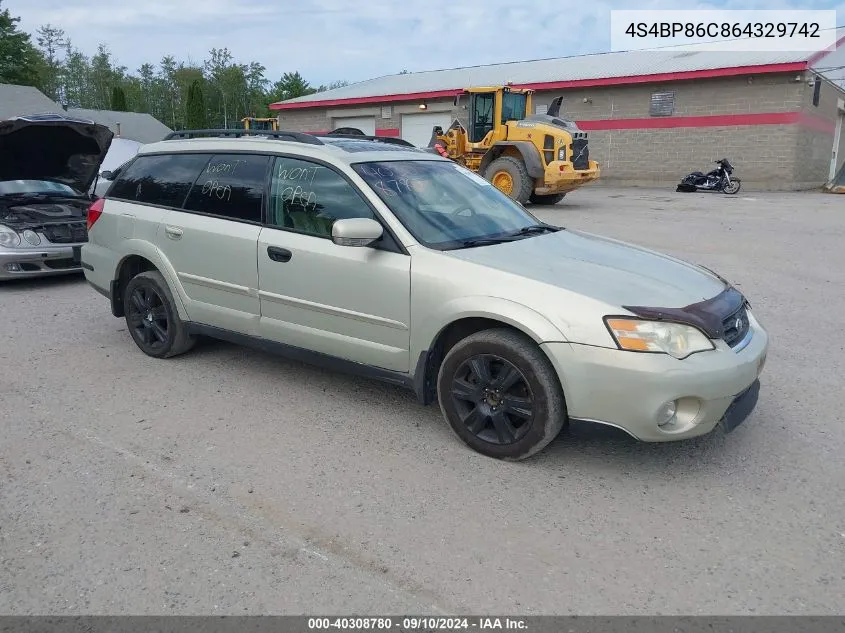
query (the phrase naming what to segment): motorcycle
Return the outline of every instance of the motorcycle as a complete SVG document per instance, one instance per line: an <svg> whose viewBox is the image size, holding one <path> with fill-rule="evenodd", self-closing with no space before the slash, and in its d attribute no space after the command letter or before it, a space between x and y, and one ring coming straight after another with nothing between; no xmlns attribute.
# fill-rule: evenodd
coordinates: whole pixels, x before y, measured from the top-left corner
<svg viewBox="0 0 845 633"><path fill-rule="evenodd" d="M682 192L707 191L720 191L726 194L736 194L740 189L742 181L738 178L731 178L734 169L728 159L724 158L713 162L720 166L706 174L699 171L693 172L686 176L677 187L676 191Z"/></svg>

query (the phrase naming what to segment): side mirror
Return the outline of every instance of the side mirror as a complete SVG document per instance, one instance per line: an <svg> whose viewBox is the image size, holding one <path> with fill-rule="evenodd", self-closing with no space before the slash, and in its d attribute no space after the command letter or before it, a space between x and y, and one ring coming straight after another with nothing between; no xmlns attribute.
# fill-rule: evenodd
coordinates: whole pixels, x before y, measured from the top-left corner
<svg viewBox="0 0 845 633"><path fill-rule="evenodd" d="M107 170L105 171L104 171L100 174L100 178L106 180L110 181L114 179L115 175L116 174L112 171Z"/></svg>
<svg viewBox="0 0 845 633"><path fill-rule="evenodd" d="M348 218L336 220L332 226L332 240L335 244L343 246L362 247L368 246L382 237L383 233L383 228L381 224L374 220L369 218Z"/></svg>

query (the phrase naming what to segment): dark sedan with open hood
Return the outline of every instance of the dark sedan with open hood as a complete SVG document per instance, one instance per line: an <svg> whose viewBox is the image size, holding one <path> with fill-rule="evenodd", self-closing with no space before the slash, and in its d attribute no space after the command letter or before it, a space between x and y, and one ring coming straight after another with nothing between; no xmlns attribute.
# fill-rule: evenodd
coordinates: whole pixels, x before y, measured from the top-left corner
<svg viewBox="0 0 845 633"><path fill-rule="evenodd" d="M113 133L106 127L89 120L76 119L57 114L45 114L20 117L0 122L0 279L58 274L81 271L80 255L81 245L87 241L86 211L92 201L89 192L112 141Z"/></svg>

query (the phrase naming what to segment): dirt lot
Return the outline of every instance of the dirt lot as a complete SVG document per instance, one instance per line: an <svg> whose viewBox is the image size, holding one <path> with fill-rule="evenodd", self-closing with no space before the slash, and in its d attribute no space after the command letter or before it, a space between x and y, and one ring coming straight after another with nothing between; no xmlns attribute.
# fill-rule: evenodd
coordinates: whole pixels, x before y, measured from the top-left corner
<svg viewBox="0 0 845 633"><path fill-rule="evenodd" d="M256 613L731 614L841 613L845 588L845 432L842 413L845 294L845 196L818 194L693 195L664 191L597 188L578 192L540 215L557 224L604 233L660 249L712 267L744 289L773 340L756 414L734 432L676 444L646 445L609 428L575 425L538 457L515 465L475 455L453 436L435 407L421 408L409 392L361 379L344 377L223 343L208 343L187 356L163 362L142 356L103 299L77 277L0 286L0 614L235 614Z"/></svg>

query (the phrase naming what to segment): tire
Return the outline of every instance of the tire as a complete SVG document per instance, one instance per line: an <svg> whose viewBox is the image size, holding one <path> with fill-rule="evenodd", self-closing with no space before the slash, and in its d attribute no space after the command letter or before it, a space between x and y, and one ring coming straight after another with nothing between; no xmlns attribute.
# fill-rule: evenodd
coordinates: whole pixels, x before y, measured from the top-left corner
<svg viewBox="0 0 845 633"><path fill-rule="evenodd" d="M189 351L195 344L195 338L189 334L186 325L179 317L172 294L163 276L157 271L147 271L137 275L128 282L124 291L125 318L129 332L138 347L147 355L156 358L169 358Z"/></svg>
<svg viewBox="0 0 845 633"><path fill-rule="evenodd" d="M521 204L526 204L533 192L533 182L523 162L515 157L503 156L493 161L485 170L484 177L505 194ZM509 188L497 185L496 177L499 173L508 175L511 184Z"/></svg>
<svg viewBox="0 0 845 633"><path fill-rule="evenodd" d="M456 435L472 449L488 457L513 461L525 459L545 448L560 432L567 419L565 400L558 376L550 362L534 341L521 334L508 329L492 329L475 333L458 342L444 358L437 376L437 392L442 413ZM486 374L493 379L480 384L474 378ZM502 389L501 381L509 372L513 379ZM484 387L495 390L485 396Z"/></svg>
<svg viewBox="0 0 845 633"><path fill-rule="evenodd" d="M554 205L563 200L566 195L565 193L560 194L540 195L532 193L528 200L533 204L542 205Z"/></svg>
<svg viewBox="0 0 845 633"><path fill-rule="evenodd" d="M741 185L741 179L732 179L729 187L723 189L723 193L729 195L733 195L739 192Z"/></svg>

